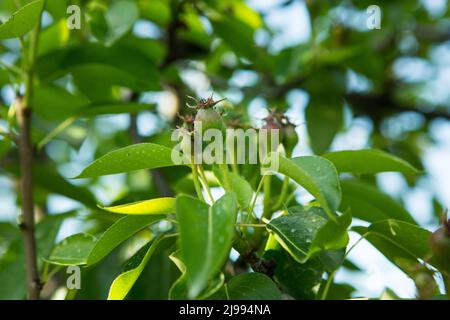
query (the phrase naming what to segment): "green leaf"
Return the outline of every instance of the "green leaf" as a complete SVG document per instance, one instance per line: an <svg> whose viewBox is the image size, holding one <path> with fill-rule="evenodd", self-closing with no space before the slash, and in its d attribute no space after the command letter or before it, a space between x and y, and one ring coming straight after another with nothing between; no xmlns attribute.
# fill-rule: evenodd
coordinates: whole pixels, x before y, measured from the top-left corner
<svg viewBox="0 0 450 320"><path fill-rule="evenodd" d="M32 100L33 109L38 115L47 120L54 121L60 121L72 116L77 113L80 108L88 103L88 100L84 97L70 93L64 89L54 85L46 85L35 88Z"/></svg>
<svg viewBox="0 0 450 320"><path fill-rule="evenodd" d="M26 294L26 280L25 257L22 234L18 234L16 238L10 242L10 244L0 260L0 299L23 299ZM36 225L36 238L38 257L38 264L40 268L42 264L42 259L48 257L54 245L55 239L62 223L65 219L73 215L73 212L46 217Z"/></svg>
<svg viewBox="0 0 450 320"><path fill-rule="evenodd" d="M116 85L127 87L138 91L159 89L159 77L155 61L151 60L147 55L129 46L117 44L111 47L107 47L97 43L90 43L77 46L68 46L51 52L38 58L36 65L36 72L42 82L49 82L62 77L68 73L73 73L78 86L81 84L83 88L92 88L97 89L105 85L109 86ZM82 79L77 78L82 74Z"/></svg>
<svg viewBox="0 0 450 320"><path fill-rule="evenodd" d="M327 250L335 250L343 248L347 246L349 239L347 231L352 221L351 213L347 212L342 215L338 217L336 222L329 220L319 229L314 238L309 249L309 255L311 256L319 252Z"/></svg>
<svg viewBox="0 0 450 320"><path fill-rule="evenodd" d="M14 13L6 22L0 25L0 40L12 38L21 37L25 35L35 27L39 21L43 7L44 1L42 0L37 0L27 4Z"/></svg>
<svg viewBox="0 0 450 320"><path fill-rule="evenodd" d="M134 24L139 18L139 10L135 2L131 1L116 1L111 4L105 16L108 27L108 32L105 39L105 43L109 46L118 40L128 32L130 31Z"/></svg>
<svg viewBox="0 0 450 320"><path fill-rule="evenodd" d="M250 207L253 195L253 190L251 186L248 181L247 181L239 175L233 172L229 172L230 182L232 186L232 190L236 193L239 206L243 209L246 209ZM213 166L214 173L219 181L222 186L224 179L221 169L220 171L217 166Z"/></svg>
<svg viewBox="0 0 450 320"><path fill-rule="evenodd" d="M175 282L179 278L180 273L176 266L171 262L170 257L174 250L176 245L177 237L172 237L162 242L161 242L153 253L150 259L132 289L127 296L127 299L134 300L136 299L167 300L170 289ZM109 284L113 281L111 280Z"/></svg>
<svg viewBox="0 0 450 320"><path fill-rule="evenodd" d="M66 19L60 19L60 20L47 27L40 32L40 34L37 52L37 56L41 56L67 44L70 39L70 31L67 26L67 22ZM64 14L67 9L64 9Z"/></svg>
<svg viewBox="0 0 450 320"><path fill-rule="evenodd" d="M300 263L304 263L319 252L327 250L334 250L344 248L347 244L349 240L347 230L351 222L351 217L348 213L337 218L337 222L328 220L322 209L318 207L311 207L306 209L301 207L295 207L290 209L288 214L272 220L266 226L267 230L272 233L281 245L294 259Z"/></svg>
<svg viewBox="0 0 450 320"><path fill-rule="evenodd" d="M319 259L315 258L309 260L304 263L299 263L292 258L280 245L276 240L273 235L269 235L269 237L265 247L264 258L268 260L272 260L276 262L274 273L274 279L280 286L283 290L296 299L314 299L316 296L316 292L315 288L321 283L323 274L326 271Z"/></svg>
<svg viewBox="0 0 450 320"><path fill-rule="evenodd" d="M325 102L312 102L306 109L305 114L308 133L310 140L311 146L315 154L322 154L328 150L341 126L343 121L343 109L341 105L335 105L340 103L339 99L329 99Z"/></svg>
<svg viewBox="0 0 450 320"><path fill-rule="evenodd" d="M94 236L84 233L80 233L68 237L54 247L50 255L47 260L47 262L58 265L66 266L77 265L82 265L86 264L87 258L92 249L95 245L97 240Z"/></svg>
<svg viewBox="0 0 450 320"><path fill-rule="evenodd" d="M351 229L363 236L388 259L406 273L411 275L411 271L408 267L415 266L419 260L426 260L430 251L428 242L431 235L429 231L412 224L398 220L390 219L373 223L368 227L354 227Z"/></svg>
<svg viewBox="0 0 450 320"><path fill-rule="evenodd" d="M138 5L140 10L143 17L152 21L159 25L164 26L170 22L171 18L171 14L170 3L165 0L155 0L151 1L143 0L138 0Z"/></svg>
<svg viewBox="0 0 450 320"><path fill-rule="evenodd" d="M197 199L187 196L182 195L177 197L176 204L176 212L180 233L180 246L182 257L187 269L188 287L188 298L196 298L206 286L209 281L217 274L225 261L228 257L232 242L234 233L234 225L236 221L237 211L237 200L233 192L225 195L214 203L212 207Z"/></svg>
<svg viewBox="0 0 450 320"><path fill-rule="evenodd" d="M55 193L80 202L91 207L96 207L96 200L91 192L85 188L71 184L56 171L54 167L54 163L45 164L33 165L33 180L35 187L43 190L49 193ZM16 164L8 165L4 167L8 172L10 172L17 177L20 177L20 167Z"/></svg>
<svg viewBox="0 0 450 320"><path fill-rule="evenodd" d="M328 291L326 297L327 300L344 300L351 299L353 294L356 290L354 287L348 284L344 284L333 282L328 289ZM321 289L317 295L321 296L323 292ZM320 289L324 288L326 286L322 285Z"/></svg>
<svg viewBox="0 0 450 320"><path fill-rule="evenodd" d="M164 214L173 213L175 209L175 198L167 197L159 198L141 201L139 201L132 203L109 207L99 207L102 209L109 212L121 214L138 215L145 215Z"/></svg>
<svg viewBox="0 0 450 320"><path fill-rule="evenodd" d="M330 161L321 157L313 156L300 157L289 159L279 155L279 172L289 177L303 187L316 198L330 218L334 219L335 215L335 212L339 206L341 199L341 191L337 171ZM278 154L273 154L273 156L278 156Z"/></svg>
<svg viewBox="0 0 450 320"><path fill-rule="evenodd" d="M116 247L136 233L146 227L158 221L162 220L165 216L161 215L152 215L134 216L130 215L122 218L117 221L109 228L104 232L90 252L86 262L87 265L91 265L100 261Z"/></svg>
<svg viewBox="0 0 450 320"><path fill-rule="evenodd" d="M351 210L353 216L360 219L371 222L375 222L391 218L404 221L409 223L416 224L409 212L405 210L402 206L393 199L380 191L376 187L361 181L352 179L352 180L341 180L342 192L342 202L340 208L341 211Z"/></svg>
<svg viewBox="0 0 450 320"><path fill-rule="evenodd" d="M407 162L399 158L379 150L350 150L346 151L340 151L328 153L323 156L332 162L340 173L344 173L347 172L357 174L373 174L381 172L391 172L414 173L418 173L417 169Z"/></svg>
<svg viewBox="0 0 450 320"><path fill-rule="evenodd" d="M67 115L66 119L51 130L38 144L38 148L41 148L69 127L79 118L90 118L101 115L108 115L128 113L134 114L142 111L155 109L153 104L111 102L102 102L104 103L94 102L96 103L89 104L82 107L77 107L75 112L70 112L70 117Z"/></svg>
<svg viewBox="0 0 450 320"><path fill-rule="evenodd" d="M134 114L143 111L150 111L155 109L155 105L153 104L136 103L128 102L111 102L107 103L103 102L97 102L85 106L78 111L75 116L82 118L89 118L94 117L100 115L108 115L129 113Z"/></svg>
<svg viewBox="0 0 450 320"><path fill-rule="evenodd" d="M233 277L229 282L225 284L223 289L211 298L218 300L281 300L281 294L275 283L266 275L259 273L245 273L240 275Z"/></svg>
<svg viewBox="0 0 450 320"><path fill-rule="evenodd" d="M210 20L212 24L215 34L222 38L227 45L237 54L250 59L255 57L256 53L253 37L254 35L254 30L248 25L237 19L233 17L227 16L219 16L221 17L213 18Z"/></svg>
<svg viewBox="0 0 450 320"><path fill-rule="evenodd" d="M75 179L85 178L89 178L133 171L143 169L150 169L177 165L171 161L172 149L164 146L150 143L142 143L140 144L131 145L111 152L99 158L86 167Z"/></svg>
<svg viewBox="0 0 450 320"><path fill-rule="evenodd" d="M159 236L142 247L128 262L123 273L118 276L113 282L110 288L108 296L108 300L123 300L127 295L142 272L159 243L164 240L174 235L166 235L164 236Z"/></svg>
<svg viewBox="0 0 450 320"><path fill-rule="evenodd" d="M186 267L181 259L181 253L179 250L170 255L170 258L178 268L182 274L173 284L169 292L169 300L186 300L188 296L188 281L186 271ZM220 290L224 283L225 278L222 272L218 277L209 282L207 287L203 291L197 298L197 300L202 300L206 299Z"/></svg>

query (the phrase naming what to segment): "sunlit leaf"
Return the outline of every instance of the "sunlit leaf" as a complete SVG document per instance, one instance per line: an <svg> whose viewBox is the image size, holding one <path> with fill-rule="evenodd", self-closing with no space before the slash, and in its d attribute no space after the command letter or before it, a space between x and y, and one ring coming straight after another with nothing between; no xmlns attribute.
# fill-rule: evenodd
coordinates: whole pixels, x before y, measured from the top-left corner
<svg viewBox="0 0 450 320"><path fill-rule="evenodd" d="M166 239L170 236L159 236L142 247L128 262L123 273L116 278L111 285L108 296L108 300L123 300L127 295L142 272L156 248L162 240Z"/></svg>
<svg viewBox="0 0 450 320"><path fill-rule="evenodd" d="M101 209L109 212L121 214L138 215L155 215L173 213L175 209L175 198L166 197L164 198L159 198L148 200L140 201L132 203L109 207L101 207Z"/></svg>

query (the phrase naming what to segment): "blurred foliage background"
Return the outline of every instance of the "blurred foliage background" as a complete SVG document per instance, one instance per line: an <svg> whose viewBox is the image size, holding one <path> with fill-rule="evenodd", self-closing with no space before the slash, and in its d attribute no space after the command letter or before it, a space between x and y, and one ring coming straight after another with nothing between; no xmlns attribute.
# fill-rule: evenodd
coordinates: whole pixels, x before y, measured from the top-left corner
<svg viewBox="0 0 450 320"><path fill-rule="evenodd" d="M35 199L39 223L37 237L41 240L39 251L46 253L55 240L76 232L103 230L113 222L111 216L98 212L95 205L130 201L192 189L183 169L140 172L81 181L70 180L89 162L111 150L138 142L156 142L171 146L170 132L180 122L177 113L186 114L186 96L206 97L214 92L216 98L227 97L226 114L231 120L238 114L244 114L240 122L259 126L271 107L285 111L296 125L301 140L294 153L299 155L343 149L378 148L403 158L425 172L416 178L388 173L368 180L401 201L422 225L434 230L444 208L450 206L450 89L450 10L446 0L336 1L293 0L248 1L234 0L110 0L47 0L38 50L33 106L32 131L35 159L34 165ZM22 298L25 291L24 268L16 223L21 201L18 191L18 152L14 141L5 133L0 138L0 298ZM396 269L374 253L369 245L364 245L350 256L366 273L353 266L337 275L337 280L348 283L340 288L350 296L378 295L389 285L401 296L414 296L413 282L396 274ZM18 40L0 41L0 127L3 133L17 125L12 120L15 97L21 93L21 48ZM97 299L106 297L109 284L119 272L121 263L138 244L128 242L97 266L83 273L83 287L77 297ZM132 293L140 298L164 298L178 271L162 252L154 256L139 280ZM368 30L366 8L377 4L382 10L381 29ZM81 30L67 29L68 6L74 4L81 8ZM1 0L0 17L3 21L28 0ZM66 275L62 272L44 288L44 297L58 297L58 287ZM163 268L172 272L154 272Z"/></svg>

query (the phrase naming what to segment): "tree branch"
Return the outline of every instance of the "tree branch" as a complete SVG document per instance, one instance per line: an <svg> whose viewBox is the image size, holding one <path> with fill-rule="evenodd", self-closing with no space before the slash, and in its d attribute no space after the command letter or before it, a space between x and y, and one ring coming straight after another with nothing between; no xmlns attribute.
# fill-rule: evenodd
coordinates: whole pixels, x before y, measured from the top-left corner
<svg viewBox="0 0 450 320"><path fill-rule="evenodd" d="M375 120L380 120L385 117L391 115L402 112L415 112L420 114L428 120L433 120L439 118L450 120L450 113L442 108L435 108L432 110L426 110L426 109L414 106L403 105L395 100L388 94L368 94L350 93L344 98L348 101L356 113L362 115L367 115Z"/></svg>
<svg viewBox="0 0 450 320"><path fill-rule="evenodd" d="M33 191L32 172L32 153L33 153L30 135L31 131L31 109L25 106L22 100L18 104L17 117L20 131L19 140L20 163L21 171L22 212L22 220L20 224L24 239L26 269L27 273L27 295L28 299L35 300L39 298L41 285L37 263L37 258L35 234L34 207Z"/></svg>
<svg viewBox="0 0 450 320"><path fill-rule="evenodd" d="M29 49L23 46L24 76L24 97L18 97L17 118L19 129L19 149L21 173L22 212L21 217L20 228L23 234L24 242L26 271L27 275L27 298L31 300L38 300L42 287L37 262L37 254L35 232L35 224L32 171L33 157L33 148L31 138L31 101L33 93L33 85L36 58L40 31L41 29L40 17L30 35L29 42Z"/></svg>

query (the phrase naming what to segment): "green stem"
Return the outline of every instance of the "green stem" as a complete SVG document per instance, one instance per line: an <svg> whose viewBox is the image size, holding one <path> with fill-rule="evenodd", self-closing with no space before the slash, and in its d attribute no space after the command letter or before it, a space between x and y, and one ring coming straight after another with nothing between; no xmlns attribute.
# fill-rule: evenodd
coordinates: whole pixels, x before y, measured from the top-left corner
<svg viewBox="0 0 450 320"><path fill-rule="evenodd" d="M41 30L40 20L39 18L39 22L34 29L31 34L30 39L29 51L27 57L25 58L27 62L26 64L25 81L25 89L23 103L25 108L28 108L30 105L32 94L33 88L33 84L35 69L35 64L39 39L39 35Z"/></svg>
<svg viewBox="0 0 450 320"><path fill-rule="evenodd" d="M325 300L328 294L331 284L333 281L335 274L337 270L336 270L331 273L330 272L329 278L328 278L321 296L321 300ZM343 259L345 260L353 249L369 234L367 233L366 233L360 237L349 249L345 254Z"/></svg>
<svg viewBox="0 0 450 320"><path fill-rule="evenodd" d="M229 174L229 170L227 164L218 164L218 166L222 173L224 182L224 188L226 192L228 192L232 190L232 188L230 179Z"/></svg>
<svg viewBox="0 0 450 320"><path fill-rule="evenodd" d="M248 217L247 221L248 223L250 219L248 218L253 217L255 220L256 218L254 214L254 207L255 207L258 196L262 188L264 181L264 180L266 176L263 176L260 181L258 185L257 189L255 193L255 195L250 208Z"/></svg>
<svg viewBox="0 0 450 320"><path fill-rule="evenodd" d="M68 127L75 122L77 118L75 117L69 117L61 123L40 141L37 146L37 149L40 150L48 143Z"/></svg>
<svg viewBox="0 0 450 320"><path fill-rule="evenodd" d="M320 299L325 301L328 294L330 288L333 281L334 277L336 271L333 271L329 276L326 282L326 283L325 287L323 291Z"/></svg>
<svg viewBox="0 0 450 320"><path fill-rule="evenodd" d="M237 223L237 226L242 227L251 227L260 228L264 228L267 226L264 224L260 224L244 223Z"/></svg>
<svg viewBox="0 0 450 320"><path fill-rule="evenodd" d="M262 218L269 219L270 219L272 214L271 205L271 183L272 179L271 175L267 175L265 179L264 180L264 193L263 206L264 206Z"/></svg>
<svg viewBox="0 0 450 320"><path fill-rule="evenodd" d="M284 179L280 195L277 202L276 203L273 207L273 210L274 212L280 209L285 201L288 194L289 188L289 178L286 176Z"/></svg>
<svg viewBox="0 0 450 320"><path fill-rule="evenodd" d="M263 208L263 212L262 216L260 220L261 221L264 219L270 219L272 215L271 204L271 175L268 175L263 178L264 180L263 184L264 190ZM261 245L263 241L263 237L265 232L265 229L261 228L257 228L255 232L253 239L253 247L257 249L260 248Z"/></svg>
<svg viewBox="0 0 450 320"><path fill-rule="evenodd" d="M191 165L192 170L192 174L194 185L197 195L200 200L205 201L205 200L202 193L202 189L198 176L198 165L194 164Z"/></svg>
<svg viewBox="0 0 450 320"><path fill-rule="evenodd" d="M212 195L205 173L202 165L199 165L198 168L199 168L200 178L201 181L209 199L212 204L214 203L214 199L213 199Z"/></svg>

